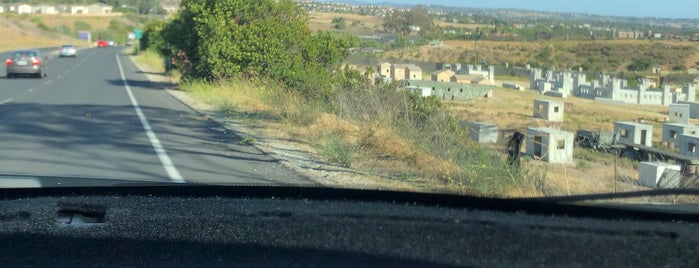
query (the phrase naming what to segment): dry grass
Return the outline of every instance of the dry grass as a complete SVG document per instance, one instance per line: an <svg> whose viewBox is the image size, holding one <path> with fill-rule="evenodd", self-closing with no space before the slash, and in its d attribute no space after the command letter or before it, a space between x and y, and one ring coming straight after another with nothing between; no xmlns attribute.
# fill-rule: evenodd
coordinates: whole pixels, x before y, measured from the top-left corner
<svg viewBox="0 0 699 268"><path fill-rule="evenodd" d="M92 16L84 15L76 16L64 15L60 16L56 15L32 15L32 17L40 18L43 23L49 27L61 26L62 25L66 26L73 29L76 22L81 21L89 24L92 30L107 29L109 26L110 21L115 20L119 21L122 18L118 16Z"/></svg>
<svg viewBox="0 0 699 268"><path fill-rule="evenodd" d="M461 168L453 162L436 157L414 147L393 129L375 120L355 121L308 106L315 106L306 102L289 92L281 93L279 88L255 81L237 80L223 85L196 83L185 84L181 86L196 98L215 105L225 112L265 131L265 135L299 142L306 149L327 160L372 174L385 174L378 177L367 177L363 179L389 188L399 184L402 190L441 192L464 192L463 187L449 184L436 178L459 173ZM386 175L394 176L394 179L386 179Z"/></svg>
<svg viewBox="0 0 699 268"><path fill-rule="evenodd" d="M37 28L35 24L28 20L21 19L16 16L5 17L3 14L0 18L0 41L0 51L5 51L14 49L59 46L64 43L73 43L78 44L81 40L70 38L56 34L47 32Z"/></svg>
<svg viewBox="0 0 699 268"><path fill-rule="evenodd" d="M255 81L238 80L224 85L192 84L183 86L197 98L218 106L221 110L259 127L270 135L296 141L322 156L324 148L331 147L350 158L339 158L351 167L375 173L388 174L400 179L383 181L384 185L400 184L400 190L468 192L469 184L480 179L477 172L488 167L475 167L475 176L457 179L450 176L462 173L468 168L428 153L416 147L397 129L392 128L387 119L373 116L365 118L325 112L322 108L306 102L299 97L272 85ZM501 130L524 130L530 126L551 126L573 131L580 129L598 129L611 130L615 121L643 118L654 124L654 140L660 140L660 126L667 112L667 107L661 106L627 105L612 106L595 104L592 100L571 97L563 101L573 103L563 123L552 123L532 118L533 99L542 97L535 91L517 91L505 89L497 89L493 98L447 103L447 107L457 119L492 122L498 125ZM618 191L641 189L636 182L638 171L632 163L621 161L617 166L617 182L612 181L614 173L614 158L609 155L596 155L589 159L576 159L575 163L564 165L552 165L525 157L522 164L529 170L546 171L546 194L579 194L609 192L614 190L615 184ZM478 51L485 61L489 55L511 58L510 62L524 61L541 49L542 43L481 41L475 44L471 41L446 41L443 47L417 47L387 52L384 57L402 58L437 62L458 59L464 51ZM360 33L380 30L382 22L378 17L324 13L312 13L310 27L315 30L331 30L333 17L344 17L348 27L345 31ZM519 183L499 193L508 196L537 196L542 194L541 189ZM366 103L362 106L348 105L358 109L385 103ZM639 41L599 41L620 44ZM574 155L578 157L589 152L576 150ZM573 43L559 42L555 45L573 45ZM352 26L352 21L360 21L359 25Z"/></svg>
<svg viewBox="0 0 699 268"><path fill-rule="evenodd" d="M309 14L309 28L313 30L332 31L337 30L333 28L332 20L337 17L345 18L346 22L346 28L341 31L346 32L356 34L370 34L380 32L383 30L383 19L373 16L366 16L355 14L346 14L326 13L314 12Z"/></svg>
<svg viewBox="0 0 699 268"><path fill-rule="evenodd" d="M667 115L668 107L662 106L628 104L622 105L604 105L596 104L594 100L570 96L564 99L542 96L535 90L519 91L501 88L494 91L494 98L480 99L468 102L450 102L449 106L457 118L463 120L488 121L498 124L501 129L516 129L523 130L530 126L541 127L551 126L574 132L579 129L596 130L612 130L615 121L631 121L643 117L647 122L661 125ZM561 123L550 122L542 119L533 118L533 99L551 99L570 103L573 109L565 110L565 120ZM656 127L654 131L654 141L660 141L662 130Z"/></svg>
<svg viewBox="0 0 699 268"><path fill-rule="evenodd" d="M138 64L143 64L149 67L149 71L153 72L164 73L166 70L163 57L156 52L151 50L143 50L140 55L134 58ZM136 47L131 47L133 48L128 48L124 49L124 53L136 54Z"/></svg>
<svg viewBox="0 0 699 268"><path fill-rule="evenodd" d="M8 15L0 15L0 47L0 51L32 47L50 47L68 43L83 46L92 45L77 38L73 38L55 33L49 32L38 28L36 23L31 20L39 21L48 28L53 28L57 26L65 26L73 30L76 21L81 21L90 25L91 31L102 30L107 30L112 19L128 24L130 23L121 16L116 16L59 15L40 15L22 16L15 14ZM94 35L92 39L97 39Z"/></svg>
<svg viewBox="0 0 699 268"><path fill-rule="evenodd" d="M314 30L321 30L325 31L330 30L335 30L332 26L332 20L337 17L340 17L345 19L347 23L347 28L342 30L344 32L348 32L358 34L381 33L383 32L383 19L379 17L373 16L353 14L332 13L318 12L313 12L309 14L309 27ZM466 24L445 22L445 21L435 18L434 21L435 25L445 28L448 27L452 27L456 29L464 29L489 28L493 26L478 24ZM355 25L351 24L356 21Z"/></svg>
<svg viewBox="0 0 699 268"><path fill-rule="evenodd" d="M580 59L570 58L569 49L580 45L581 41L566 41L556 40L548 42L538 42L510 41L506 42L481 40L477 42L470 40L445 40L443 46L439 47L423 46L403 48L385 52L381 57L387 59L393 58L397 59L439 62L452 62L456 61L471 62L475 60L496 63L508 62L517 66L522 66L534 58L545 48L550 48L552 58L565 59L571 62L561 62L564 64L583 63L586 59ZM681 42L656 40L652 41L644 40L599 40L597 41L585 41L586 45L596 44L601 45L612 45L620 48L630 44L648 51L653 44L664 44L671 47L680 46L690 46L695 47L694 54L677 63L690 67L694 66L699 60L699 42ZM618 70L623 72L626 65L622 63Z"/></svg>
<svg viewBox="0 0 699 268"><path fill-rule="evenodd" d="M631 104L623 105L603 105L597 104L592 100L574 97L570 97L562 100L573 104L572 110L565 110L565 120L561 123L554 123L539 119L533 118L533 99L538 98L549 98L540 95L536 90L518 91L507 89L497 89L493 98L475 100L468 102L452 102L448 104L449 108L459 120L492 122L497 125L501 131L518 130L524 133L527 127L555 127L574 132L579 129L596 130L612 130L615 121L630 120L641 118L645 118L647 123L654 124L653 135L653 141L660 141L662 133L661 123L667 113L667 107L663 106L635 105ZM613 157L608 154L597 154L591 159L583 160L579 158L582 153L577 148L573 155L577 158L574 164L565 165L544 163L525 157L525 166L530 169L546 168L547 172L547 184L556 194L577 194L609 192L613 190L612 178L614 173ZM635 184L638 174L637 169L626 160L626 164L618 166L619 175L628 179L617 183L618 191L644 188Z"/></svg>

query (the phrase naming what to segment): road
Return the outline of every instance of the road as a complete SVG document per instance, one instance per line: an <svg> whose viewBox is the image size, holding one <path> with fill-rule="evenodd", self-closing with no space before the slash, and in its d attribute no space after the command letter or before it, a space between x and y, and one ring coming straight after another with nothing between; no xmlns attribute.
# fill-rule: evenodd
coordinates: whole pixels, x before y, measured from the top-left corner
<svg viewBox="0 0 699 268"><path fill-rule="evenodd" d="M305 185L313 183L286 168L254 147L240 144L241 139L211 120L206 120L163 90L154 82L148 81L143 73L134 66L127 55L121 54L122 48L91 48L80 51L78 58L52 58L47 61L48 77L43 79L29 78L6 79L3 68L0 79L0 169L0 174L7 174L164 182Z"/></svg>

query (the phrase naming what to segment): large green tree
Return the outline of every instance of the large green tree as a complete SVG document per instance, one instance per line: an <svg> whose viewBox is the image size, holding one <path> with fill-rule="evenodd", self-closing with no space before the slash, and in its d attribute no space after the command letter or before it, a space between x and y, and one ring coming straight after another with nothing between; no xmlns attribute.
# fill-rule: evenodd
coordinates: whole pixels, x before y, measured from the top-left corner
<svg viewBox="0 0 699 268"><path fill-rule="evenodd" d="M438 28L434 23L433 18L427 9L422 6L417 6L407 10L395 10L387 15L383 25L385 30L403 35L408 35L412 33L416 33L421 36L428 36L433 35L437 32ZM419 27L419 31L415 30Z"/></svg>
<svg viewBox="0 0 699 268"><path fill-rule="evenodd" d="M177 56L176 62L186 77L219 80L238 75L267 76L277 79L306 94L327 95L327 90L331 90L331 70L338 67L339 63L347 56L349 44L348 40L328 33L314 33L308 29L308 15L296 2L289 0L263 0L259 1L239 0L184 0L181 4L181 10L177 17L165 26L161 35L166 40L165 45L174 50L172 54Z"/></svg>
<svg viewBox="0 0 699 268"><path fill-rule="evenodd" d="M653 59L649 57L642 57L644 58L639 58L635 59L632 63L627 66L628 71L645 71L651 68L654 63Z"/></svg>

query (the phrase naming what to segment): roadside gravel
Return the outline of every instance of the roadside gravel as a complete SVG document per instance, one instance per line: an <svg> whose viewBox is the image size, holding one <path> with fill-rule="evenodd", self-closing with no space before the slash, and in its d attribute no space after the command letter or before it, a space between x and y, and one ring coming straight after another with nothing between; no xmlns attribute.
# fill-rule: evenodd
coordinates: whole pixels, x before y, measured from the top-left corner
<svg viewBox="0 0 699 268"><path fill-rule="evenodd" d="M252 145L302 176L314 181L323 186L364 189L382 189L407 191L429 191L426 185L403 181L386 175L374 174L353 169L346 168L322 161L316 154L311 146L301 141L289 139L273 133L267 129L258 127L252 122L242 122L218 112L216 107L195 98L186 92L179 90L169 77L155 73L154 68L137 62L131 57L133 63L144 72L147 78L155 84L160 86L176 99L197 112L205 119L214 121L240 137L252 138Z"/></svg>

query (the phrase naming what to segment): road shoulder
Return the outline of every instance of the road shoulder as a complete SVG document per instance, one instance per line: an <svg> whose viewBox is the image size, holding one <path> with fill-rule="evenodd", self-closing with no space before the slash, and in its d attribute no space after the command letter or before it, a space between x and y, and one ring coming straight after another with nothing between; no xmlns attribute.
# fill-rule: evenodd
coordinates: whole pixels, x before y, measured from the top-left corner
<svg viewBox="0 0 699 268"><path fill-rule="evenodd" d="M296 173L325 187L335 187L365 189L416 190L416 185L411 183L378 174L374 174L331 164L320 160L314 152L310 145L271 133L264 128L254 127L254 122L243 122L222 114L212 105L196 99L186 92L179 90L169 77L157 73L150 66L139 63L131 56L132 63L144 73L149 81L154 82L153 84L162 86L167 93L196 112L202 117L215 122L239 136L253 141L251 145L279 162Z"/></svg>

